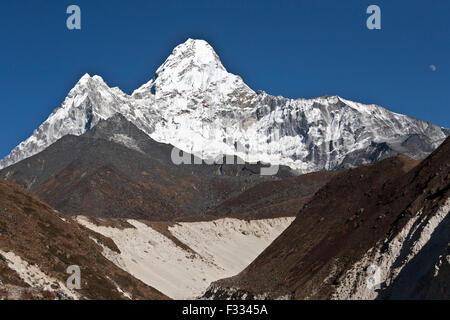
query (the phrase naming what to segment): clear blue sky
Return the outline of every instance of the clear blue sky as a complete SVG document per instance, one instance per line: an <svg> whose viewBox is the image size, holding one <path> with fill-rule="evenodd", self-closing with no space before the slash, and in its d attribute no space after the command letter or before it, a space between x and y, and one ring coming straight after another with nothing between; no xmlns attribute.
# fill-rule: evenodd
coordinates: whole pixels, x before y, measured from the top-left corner
<svg viewBox="0 0 450 320"><path fill-rule="evenodd" d="M67 93L84 73L101 75L110 86L118 86L128 93L153 77L155 71L176 45L189 37L205 39L212 45L229 71L240 75L251 88L292 98L337 95L353 100L381 105L393 111L424 119L441 126L450 127L450 1L395 1L355 0L335 1L307 0L287 1L205 0L161 1L157 0L139 1L63 0L45 1L1 0L0 5L0 33L1 37L0 58L0 157L7 155L12 148L31 134L63 100ZM80 5L82 13L82 31L69 31L66 27L66 7L71 4ZM366 28L366 9L371 3L381 6L382 30L372 32ZM433 72L430 65L437 66Z"/></svg>

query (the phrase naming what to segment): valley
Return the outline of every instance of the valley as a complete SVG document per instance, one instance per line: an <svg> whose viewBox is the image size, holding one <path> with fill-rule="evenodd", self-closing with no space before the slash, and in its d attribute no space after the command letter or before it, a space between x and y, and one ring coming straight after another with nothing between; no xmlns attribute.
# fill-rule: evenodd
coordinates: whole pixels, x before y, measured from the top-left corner
<svg viewBox="0 0 450 320"><path fill-rule="evenodd" d="M188 39L176 47L150 80L128 95L117 87L109 87L101 76L85 74L70 91L64 100L33 133L0 161L0 299L155 300L212 299L262 300L266 299L327 300L449 299L449 264L450 130L422 120L392 112L375 104L364 104L336 96L290 99L251 89L241 77L228 72L213 48L204 40ZM80 269L80 289L70 287L68 270L74 266Z"/></svg>

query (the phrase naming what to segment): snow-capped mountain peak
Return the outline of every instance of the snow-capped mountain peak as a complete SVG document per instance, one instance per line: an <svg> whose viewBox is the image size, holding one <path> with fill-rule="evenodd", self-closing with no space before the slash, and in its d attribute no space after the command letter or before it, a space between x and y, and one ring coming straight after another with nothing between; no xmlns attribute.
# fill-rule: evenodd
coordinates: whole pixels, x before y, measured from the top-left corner
<svg viewBox="0 0 450 320"><path fill-rule="evenodd" d="M100 87L105 88L109 88L101 76L97 75L91 76L90 74L86 73L78 80L78 81L73 88L72 88L70 92L74 92L76 93L84 89L82 88L89 89L94 89L94 91L98 88Z"/></svg>
<svg viewBox="0 0 450 320"><path fill-rule="evenodd" d="M337 96L328 96L311 99L291 99L272 96L262 91L255 92L247 86L239 76L227 72L213 48L204 40L189 39L174 49L172 53L156 71L155 76L129 96L117 88L110 88L100 76L84 75L69 93L60 108L56 109L31 137L22 143L0 162L0 168L6 167L41 151L66 134L80 135L101 121L119 113L156 141L171 144L180 149L204 158L215 158L224 154L235 154L247 161L260 161L286 165L304 172L358 165L374 162L385 156L401 153L418 158L425 156L440 144L449 133L448 129L438 127L426 122L391 112L379 106L353 102ZM245 150L236 150L238 146L243 146Z"/></svg>
<svg viewBox="0 0 450 320"><path fill-rule="evenodd" d="M152 94L158 97L175 94L190 95L195 95L209 90L212 94L222 96L230 94L235 90L242 87L252 92L245 84L240 77L227 72L213 48L205 40L200 40L188 39L187 41L177 46L166 60L157 70L154 78L135 91L132 96L136 98L143 97L147 97Z"/></svg>
<svg viewBox="0 0 450 320"><path fill-rule="evenodd" d="M188 64L198 67L205 66L211 66L218 69L225 70L218 56L214 50L206 41L202 40L188 39L187 41L175 47L171 54L161 66L157 69L156 73L161 74L166 69L172 69L176 68L180 70L187 69L189 68Z"/></svg>
<svg viewBox="0 0 450 320"><path fill-rule="evenodd" d="M5 158L0 161L0 169L39 152L62 137L68 134L76 135L80 135L94 126L102 119L106 119L112 116L117 112L129 112L127 100L127 95L117 88L110 88L99 75L91 76L85 73L70 91L60 107L55 109L46 121L42 123L40 127L34 131L32 136L23 142L18 146Z"/></svg>

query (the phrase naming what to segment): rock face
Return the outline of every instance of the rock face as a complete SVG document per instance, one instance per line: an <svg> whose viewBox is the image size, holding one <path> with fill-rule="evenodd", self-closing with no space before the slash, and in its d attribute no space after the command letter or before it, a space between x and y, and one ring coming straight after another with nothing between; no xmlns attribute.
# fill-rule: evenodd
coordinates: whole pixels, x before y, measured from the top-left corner
<svg viewBox="0 0 450 320"><path fill-rule="evenodd" d="M308 172L356 166L375 162L390 155L400 153L416 158L423 158L437 147L449 133L447 129L435 126L427 122L394 113L375 105L365 105L334 96L311 99L290 99L272 96L263 92L250 89L239 76L228 73L210 45L202 40L188 39L185 43L178 45L156 73L154 78L129 95L116 88L109 88L101 77L84 75L70 92L60 108L56 109L42 125L30 137L15 148L7 157L0 161L0 168L7 167L41 151L65 135L81 135L101 121L119 113L156 141L170 144L202 158L214 158L223 154L235 154L248 161L262 161L277 164L287 165L304 173Z"/></svg>
<svg viewBox="0 0 450 320"><path fill-rule="evenodd" d="M399 156L383 160L376 164L343 171L317 192L314 196L298 213L295 221L262 253L239 275L212 283L204 298L217 299L251 298L336 299L450 299L448 267L449 263L450 163L450 137L441 146L422 162Z"/></svg>

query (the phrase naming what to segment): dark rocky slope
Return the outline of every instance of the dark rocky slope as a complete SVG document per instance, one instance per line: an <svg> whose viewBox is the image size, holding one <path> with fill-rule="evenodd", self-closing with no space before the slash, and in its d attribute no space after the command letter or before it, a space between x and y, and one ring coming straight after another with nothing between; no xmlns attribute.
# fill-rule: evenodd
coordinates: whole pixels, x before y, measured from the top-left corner
<svg viewBox="0 0 450 320"><path fill-rule="evenodd" d="M32 191L61 212L74 215L170 220L179 217L203 214L209 211L221 202L236 195L259 182L293 176L292 170L281 166L276 176L261 176L259 173L264 164L189 164L175 165L171 159L172 146L155 142L118 113L117 115L100 123L82 136L65 136L40 153L0 171L0 177L10 180ZM194 163L194 156L188 155Z"/></svg>

